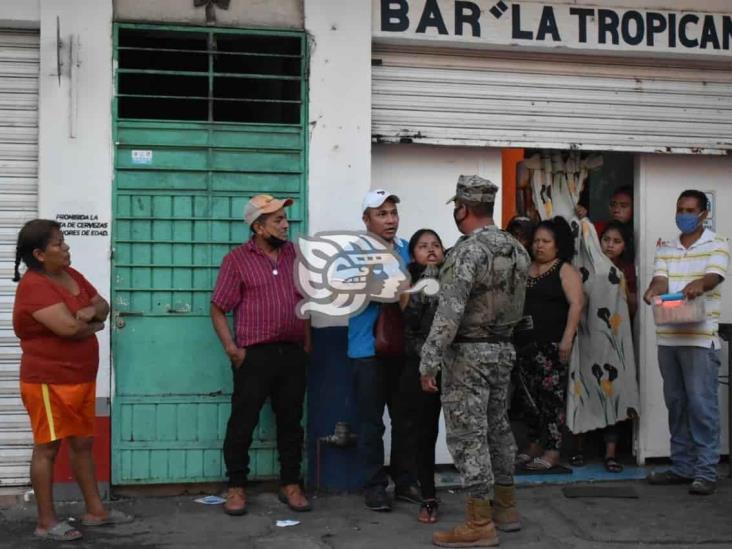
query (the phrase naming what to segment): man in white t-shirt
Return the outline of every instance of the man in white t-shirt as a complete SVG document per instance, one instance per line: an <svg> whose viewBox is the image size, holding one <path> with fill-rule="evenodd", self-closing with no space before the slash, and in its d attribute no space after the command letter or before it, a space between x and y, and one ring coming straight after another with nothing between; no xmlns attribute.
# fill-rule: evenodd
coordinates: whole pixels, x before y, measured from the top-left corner
<svg viewBox="0 0 732 549"><path fill-rule="evenodd" d="M658 359L663 381L664 399L668 410L672 465L669 470L651 473L647 479L650 484L690 484L689 494L708 495L715 492L720 448L720 422L718 396L718 379L720 364L720 342L718 332L718 323L721 307L721 284L725 278L729 263L729 248L727 239L705 228L703 223L708 213L708 199L702 191L686 190L677 198L676 223L681 233L674 241L660 244L656 251L653 278L644 296L646 302L651 303L654 296L669 293L682 292L687 300L704 299L706 319L698 323L659 325L657 329Z"/></svg>

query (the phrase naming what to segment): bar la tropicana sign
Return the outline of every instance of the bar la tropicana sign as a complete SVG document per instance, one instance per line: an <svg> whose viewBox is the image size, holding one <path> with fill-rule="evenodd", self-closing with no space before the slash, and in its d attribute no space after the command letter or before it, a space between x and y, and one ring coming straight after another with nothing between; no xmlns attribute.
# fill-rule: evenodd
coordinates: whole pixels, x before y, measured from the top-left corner
<svg viewBox="0 0 732 549"><path fill-rule="evenodd" d="M378 38L410 38L428 40L514 46L518 45L554 48L562 46L572 49L618 51L636 51L654 53L730 56L732 49L732 14L713 14L704 12L617 8L544 2L496 0L374 0L374 36Z"/></svg>

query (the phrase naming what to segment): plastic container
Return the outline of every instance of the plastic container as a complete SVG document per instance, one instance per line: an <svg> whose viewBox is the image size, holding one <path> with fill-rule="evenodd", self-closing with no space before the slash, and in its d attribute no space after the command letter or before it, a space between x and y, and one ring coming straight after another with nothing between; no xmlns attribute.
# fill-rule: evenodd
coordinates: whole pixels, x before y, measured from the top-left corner
<svg viewBox="0 0 732 549"><path fill-rule="evenodd" d="M686 300L680 292L675 294L665 294L654 298L653 308L654 320L657 325L674 324L684 324L697 323L705 320L705 314L704 297L700 297L692 300Z"/></svg>

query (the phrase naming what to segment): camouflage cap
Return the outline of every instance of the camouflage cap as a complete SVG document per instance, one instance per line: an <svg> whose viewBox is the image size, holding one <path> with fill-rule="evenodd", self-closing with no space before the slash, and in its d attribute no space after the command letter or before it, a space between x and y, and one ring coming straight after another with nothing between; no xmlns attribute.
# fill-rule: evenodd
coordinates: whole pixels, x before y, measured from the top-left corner
<svg viewBox="0 0 732 549"><path fill-rule="evenodd" d="M456 194L447 203L460 199L471 202L477 202L494 203L496 194L499 187L489 180L476 175L460 175L457 182L456 189Z"/></svg>

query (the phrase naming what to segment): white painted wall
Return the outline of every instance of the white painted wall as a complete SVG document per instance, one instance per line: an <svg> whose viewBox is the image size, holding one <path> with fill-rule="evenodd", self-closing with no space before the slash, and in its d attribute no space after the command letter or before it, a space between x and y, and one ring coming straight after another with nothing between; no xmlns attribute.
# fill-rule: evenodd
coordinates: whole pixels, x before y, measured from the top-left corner
<svg viewBox="0 0 732 549"><path fill-rule="evenodd" d="M40 66L39 142L39 212L41 217L54 218L61 213L82 213L98 215L100 220L111 222L113 160L111 103L112 99L112 0L40 0L41 55ZM106 299L110 297L110 251L111 241L109 236L66 236L71 248L73 266L85 275ZM109 328L98 334L100 346L100 368L97 380L97 397L110 396L110 353ZM71 35L78 36L79 60L73 87L69 72L69 45ZM57 78L56 27L57 16L61 27L63 69L60 86ZM73 91L78 92L76 120L71 119ZM73 125L76 137L70 137Z"/></svg>
<svg viewBox="0 0 732 549"><path fill-rule="evenodd" d="M431 228L439 234L446 248L452 246L460 235L455 226L452 216L453 205L445 202L454 195L458 176L476 174L489 179L500 186L502 174L501 169L501 155L499 149L464 147L445 147L407 144L393 145L374 145L372 151L372 175L373 187L383 187L398 195L401 201L399 205L400 225L399 236L408 240L415 231L421 228ZM440 430L436 447L436 463L453 463L446 444L444 419L441 414ZM384 421L387 426L385 441L385 452L388 460L391 442L388 413L384 415ZM495 207L496 223L500 225L501 202L499 193Z"/></svg>
<svg viewBox="0 0 732 549"><path fill-rule="evenodd" d="M388 145L373 145L372 154L372 177L373 187L383 187L400 196L400 236L408 240L415 231L421 228L430 228L438 232L446 247L452 246L460 235L455 226L452 216L453 204L445 204L455 193L455 187L459 175L480 175L501 186L501 155L499 149L471 147L450 147L404 144ZM501 197L499 192L495 206L496 224L501 225Z"/></svg>
<svg viewBox="0 0 732 549"><path fill-rule="evenodd" d="M233 0L227 9L215 8L215 25L246 28L261 27L269 27L283 29L303 29L303 0ZM161 22L206 25L205 7L195 7L192 0L114 0L115 21L128 21L157 23Z"/></svg>
<svg viewBox="0 0 732 549"><path fill-rule="evenodd" d="M324 0L305 0L305 27L311 38L309 119L310 123L308 201L310 234L326 230L356 230L362 228L360 206L362 198L371 185L371 26L371 3L363 0L346 0L339 2ZM322 320L314 325L322 327ZM345 323L334 320L334 325Z"/></svg>
<svg viewBox="0 0 732 549"><path fill-rule="evenodd" d="M729 177L732 172L732 157L718 157L641 155L638 160L638 194L636 201L639 224L637 231L639 242L638 250L639 266L639 292L644 292L651 278L655 245L658 238L670 239L679 233L675 225L675 208L677 197L683 190L693 188L705 191L714 190L716 194L716 232L732 237L732 218L725 213L732 201L732 182ZM639 366L641 390L641 409L639 443L639 460L669 455L669 439L666 408L663 400L662 383L657 361L655 327L650 308L642 304L639 311L640 341ZM727 454L727 386L720 386L720 397L722 424L722 451ZM723 304L721 322L732 323L732 289L726 281L722 286ZM727 344L723 348L723 365L720 374L727 375Z"/></svg>

